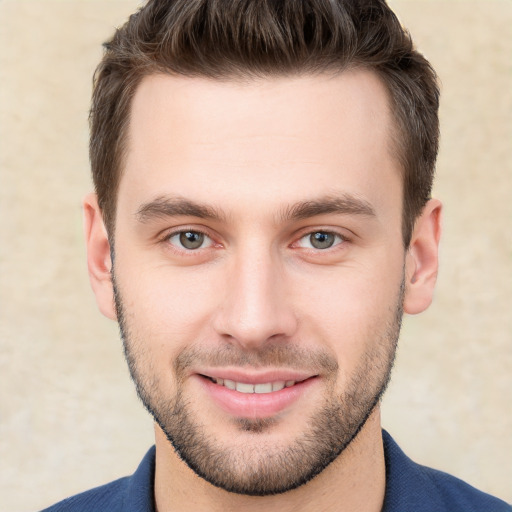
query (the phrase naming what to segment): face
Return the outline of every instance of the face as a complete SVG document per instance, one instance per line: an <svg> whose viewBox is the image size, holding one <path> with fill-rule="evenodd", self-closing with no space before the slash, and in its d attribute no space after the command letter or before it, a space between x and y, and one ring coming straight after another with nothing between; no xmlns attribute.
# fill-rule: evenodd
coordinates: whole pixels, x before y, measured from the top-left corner
<svg viewBox="0 0 512 512"><path fill-rule="evenodd" d="M153 75L142 82L134 98L126 160L118 194L114 267L116 306L131 372L141 398L181 458L201 477L230 492L259 495L283 492L305 483L332 462L358 433L377 404L389 378L402 312L405 255L401 235L402 188L399 169L389 140L392 126L385 89L374 75L366 71L351 71L337 75L227 82Z"/></svg>

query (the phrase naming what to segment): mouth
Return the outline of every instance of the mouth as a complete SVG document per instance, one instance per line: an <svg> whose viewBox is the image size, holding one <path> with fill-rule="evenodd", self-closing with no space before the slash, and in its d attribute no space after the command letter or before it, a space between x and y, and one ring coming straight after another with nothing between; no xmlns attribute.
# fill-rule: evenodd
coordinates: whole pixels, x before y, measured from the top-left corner
<svg viewBox="0 0 512 512"><path fill-rule="evenodd" d="M195 374L207 396L218 406L232 417L257 419L258 418L268 418L280 413L301 402L308 393L319 381L319 375L308 375L297 372L269 372L262 374L252 375L236 371L229 371L215 370Z"/></svg>
<svg viewBox="0 0 512 512"><path fill-rule="evenodd" d="M250 394L254 393L259 394L267 394L279 391L285 388L288 388L293 386L300 382L303 382L308 379L298 380L281 380L269 382L253 384L245 382L240 382L229 379L210 377L202 374L201 376L220 386L223 386L230 390L236 391L241 393Z"/></svg>

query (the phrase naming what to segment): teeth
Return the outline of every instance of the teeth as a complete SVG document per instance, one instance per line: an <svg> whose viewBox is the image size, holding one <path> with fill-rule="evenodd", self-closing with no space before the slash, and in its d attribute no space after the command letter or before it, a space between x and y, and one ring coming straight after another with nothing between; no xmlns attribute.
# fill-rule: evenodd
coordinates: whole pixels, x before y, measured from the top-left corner
<svg viewBox="0 0 512 512"><path fill-rule="evenodd" d="M268 393L272 392L273 388L272 383L266 383L264 384L258 384L254 386L254 392L257 393Z"/></svg>
<svg viewBox="0 0 512 512"><path fill-rule="evenodd" d="M241 383L237 382L236 385L236 391L244 393L254 393L254 385L250 384Z"/></svg>
<svg viewBox="0 0 512 512"><path fill-rule="evenodd" d="M236 382L228 379L216 378L215 381L218 385L224 386L231 390L235 390L242 393L250 394L252 393L265 394L281 390L286 387L292 387L297 381L280 381L258 384L255 385L246 383Z"/></svg>
<svg viewBox="0 0 512 512"><path fill-rule="evenodd" d="M285 386L285 382L283 381L272 382L272 391L278 391L284 388Z"/></svg>
<svg viewBox="0 0 512 512"><path fill-rule="evenodd" d="M234 390L236 389L236 383L233 381L226 379L224 379L224 381L223 385L229 389Z"/></svg>

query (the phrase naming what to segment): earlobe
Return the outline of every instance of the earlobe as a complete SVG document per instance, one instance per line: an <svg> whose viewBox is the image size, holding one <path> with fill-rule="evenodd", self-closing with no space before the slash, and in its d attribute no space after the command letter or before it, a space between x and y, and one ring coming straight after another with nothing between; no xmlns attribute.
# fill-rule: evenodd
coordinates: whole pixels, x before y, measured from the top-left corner
<svg viewBox="0 0 512 512"><path fill-rule="evenodd" d="M85 238L87 251L87 260L89 276L92 288L100 311L107 317L114 320L116 319L113 288L111 272L112 268L110 245L108 236L97 200L96 194L91 193L85 197L83 203L84 225Z"/></svg>
<svg viewBox="0 0 512 512"><path fill-rule="evenodd" d="M425 310L431 304L438 271L438 251L441 232L441 216L442 206L441 202L432 198L425 206L422 213L415 223L410 245L406 257L406 268L405 272L406 286L404 302L404 312L411 314L416 314Z"/></svg>

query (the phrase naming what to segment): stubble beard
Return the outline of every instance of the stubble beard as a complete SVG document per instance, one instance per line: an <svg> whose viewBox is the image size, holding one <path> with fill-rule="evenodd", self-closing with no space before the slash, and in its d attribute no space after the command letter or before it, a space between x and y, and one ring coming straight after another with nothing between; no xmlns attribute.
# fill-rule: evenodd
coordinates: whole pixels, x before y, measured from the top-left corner
<svg viewBox="0 0 512 512"><path fill-rule="evenodd" d="M331 378L326 379L327 388L325 401L318 407L300 436L290 441L287 446L275 446L265 440L265 434L271 432L276 420L272 418L251 420L242 418L234 420L239 432L244 433L244 443L233 443L223 447L208 431L207 426L200 423L191 403L184 395L179 376L197 357L209 358L203 353L196 354L193 350L180 354L175 362L177 390L174 396L167 396L163 393L147 359L143 341L132 337L121 295L113 278L116 309L126 359L140 399L173 446L178 455L196 474L215 486L230 492L244 495L263 496L284 493L305 484L321 472L347 448L363 427L379 402L388 385L395 357L403 313L404 281L400 287L397 302L383 331L375 334L376 341L372 344L341 393L335 391L334 386L339 365L326 353L311 355L285 344L272 346L253 356L239 352L233 355L233 346L210 356L218 361L227 356L227 364L254 362L259 366L271 366L277 361L283 363L310 360L330 373ZM248 432L255 438L252 443L246 443Z"/></svg>

